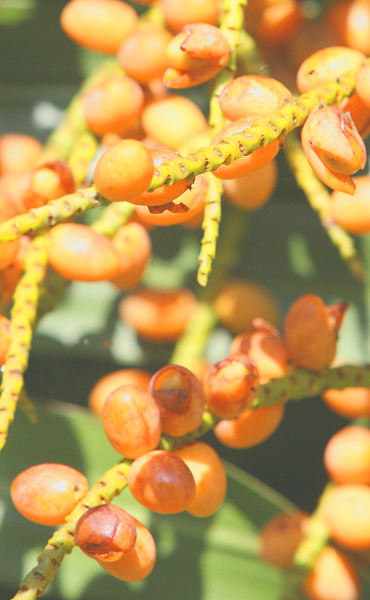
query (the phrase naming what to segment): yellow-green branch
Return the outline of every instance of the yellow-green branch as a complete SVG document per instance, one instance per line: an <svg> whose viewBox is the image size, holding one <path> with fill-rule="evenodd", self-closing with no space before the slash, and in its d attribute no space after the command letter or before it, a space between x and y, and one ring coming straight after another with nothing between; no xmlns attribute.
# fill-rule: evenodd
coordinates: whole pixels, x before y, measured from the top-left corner
<svg viewBox="0 0 370 600"><path fill-rule="evenodd" d="M16 288L14 295L14 303L11 310L10 325L10 344L2 370L3 374L0 389L0 451L5 444L9 427L13 420L18 399L23 387L24 382L23 375L27 368L32 336L33 325L36 317L40 285L44 278L48 261L45 234L40 234L32 242L25 261L24 272Z"/></svg>
<svg viewBox="0 0 370 600"><path fill-rule="evenodd" d="M75 545L74 536L77 521L85 511L92 507L108 503L126 487L128 469L132 461L124 460L106 472L92 487L84 498L78 503L76 507L66 520L66 524L54 533L38 559L38 565L28 574L20 585L20 589L12 600L34 600L43 594L47 586L54 578L57 571L60 567L65 555L71 553Z"/></svg>
<svg viewBox="0 0 370 600"><path fill-rule="evenodd" d="M221 203L223 190L221 181L210 174L208 185L204 210L204 216L202 224L202 229L204 230L199 257L198 259L199 265L197 276L197 280L200 285L204 287L207 285L209 275L212 268L212 262L215 257L217 240L219 233L219 226L221 219Z"/></svg>
<svg viewBox="0 0 370 600"><path fill-rule="evenodd" d="M284 148L288 163L296 179L298 185L304 192L308 201L313 209L317 212L322 224L328 235L331 241L337 248L342 258L346 263L355 279L363 283L365 279L365 271L360 258L357 252L353 238L348 234L337 224L331 219L331 213L330 194L311 169L300 143L294 136L290 135L285 141Z"/></svg>

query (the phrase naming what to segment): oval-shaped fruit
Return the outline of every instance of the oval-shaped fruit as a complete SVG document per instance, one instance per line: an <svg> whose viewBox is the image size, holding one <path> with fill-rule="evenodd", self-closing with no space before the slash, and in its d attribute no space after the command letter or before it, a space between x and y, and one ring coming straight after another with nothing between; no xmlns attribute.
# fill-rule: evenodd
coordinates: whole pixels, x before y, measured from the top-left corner
<svg viewBox="0 0 370 600"><path fill-rule="evenodd" d="M370 389L361 387L357 388L348 387L342 390L331 389L323 393L322 396L326 404L335 412L346 418L351 419L358 418L356 417L370 416Z"/></svg>
<svg viewBox="0 0 370 600"><path fill-rule="evenodd" d="M152 80L158 78L162 78L169 63L166 53L166 49L172 38L171 34L167 30L152 23L142 25L127 38L120 46L117 57L127 74L132 77L141 84L147 84Z"/></svg>
<svg viewBox="0 0 370 600"><path fill-rule="evenodd" d="M353 196L341 191L334 191L331 195L330 203L331 205L331 215L335 222L348 232L357 235L362 235L370 232L370 176L366 175L352 179L356 187Z"/></svg>
<svg viewBox="0 0 370 600"><path fill-rule="evenodd" d="M222 421L216 425L214 432L218 440L223 444L232 448L248 448L259 444L271 436L280 424L284 414L285 404L277 404L275 405L248 410L235 419Z"/></svg>
<svg viewBox="0 0 370 600"><path fill-rule="evenodd" d="M323 500L322 513L324 522L328 528L333 539L339 544L351 550L360 550L370 548L370 489L368 485L352 484L343 484L329 491Z"/></svg>
<svg viewBox="0 0 370 600"><path fill-rule="evenodd" d="M352 563L346 556L333 547L327 546L320 554L313 569L308 576L304 584L303 591L309 600L360 600L360 582L358 576Z"/></svg>
<svg viewBox="0 0 370 600"><path fill-rule="evenodd" d="M11 487L11 494L14 505L23 516L34 522L45 525L58 525L63 523L66 517L75 507L78 502L88 491L88 483L85 477L79 472L68 466L60 464L47 463L33 466L20 473L14 480Z"/></svg>
<svg viewBox="0 0 370 600"><path fill-rule="evenodd" d="M332 436L327 445L324 452L324 464L330 478L335 482L339 484L345 483L370 484L370 431L364 427L356 426L349 426L342 429Z"/></svg>
<svg viewBox="0 0 370 600"><path fill-rule="evenodd" d="M113 247L116 251L119 258L119 271L110 281L121 290L128 290L134 288L139 284L150 261L152 254L152 246L150 237L145 228L138 223L133 222L125 225L118 229L112 240Z"/></svg>
<svg viewBox="0 0 370 600"><path fill-rule="evenodd" d="M296 551L304 538L305 532L305 526L308 522L309 518L308 514L301 511L297 511L290 514L278 514L267 522L260 531L259 536L260 543L259 556L263 561L282 569L288 569L293 566L293 559Z"/></svg>
<svg viewBox="0 0 370 600"><path fill-rule="evenodd" d="M144 391L148 391L148 387L152 374L146 371L138 369L122 369L108 374L103 377L95 384L90 393L88 399L88 403L90 408L97 416L101 417L104 404L109 395L116 389L121 386L129 384L138 387Z"/></svg>

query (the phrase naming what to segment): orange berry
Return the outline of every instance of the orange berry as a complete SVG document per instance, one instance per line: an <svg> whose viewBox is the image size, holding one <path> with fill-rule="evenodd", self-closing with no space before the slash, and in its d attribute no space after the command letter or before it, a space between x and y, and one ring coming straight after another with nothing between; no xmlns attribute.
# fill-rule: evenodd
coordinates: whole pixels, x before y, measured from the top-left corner
<svg viewBox="0 0 370 600"><path fill-rule="evenodd" d="M149 384L149 391L154 399L160 411L161 415L162 430L169 435L176 437L186 435L201 426L205 401L203 392L202 385L195 375L186 368L176 365L166 365L157 371L152 377Z"/></svg>
<svg viewBox="0 0 370 600"><path fill-rule="evenodd" d="M24 193L29 189L31 176L31 171L24 171L20 172L7 172L0 176L0 193L3 191L13 203L17 213L21 213L26 212L23 202Z"/></svg>
<svg viewBox="0 0 370 600"><path fill-rule="evenodd" d="M362 139L366 139L370 132L370 105L363 102L363 101L358 93L354 93L350 98L344 98L341 103L335 105L340 111L345 114L349 112L357 130Z"/></svg>
<svg viewBox="0 0 370 600"><path fill-rule="evenodd" d="M302 146L311 167L318 178L330 188L354 195L355 185L349 176L365 166L366 162L366 148L351 118L341 112L333 106L327 106L319 110L315 110L310 113L302 129L301 136Z"/></svg>
<svg viewBox="0 0 370 600"><path fill-rule="evenodd" d="M41 159L43 150L40 142L34 138L24 135L9 133L11 134L5 134L0 137L0 174L7 173L18 173L29 170L34 168Z"/></svg>
<svg viewBox="0 0 370 600"><path fill-rule="evenodd" d="M132 125L133 125L139 116L144 105L144 94L139 84L134 80L124 75L117 74L105 78L96 84L88 90L83 99L83 113L88 127L95 134L101 136L105 134L112 133L122 134Z"/></svg>
<svg viewBox="0 0 370 600"><path fill-rule="evenodd" d="M118 60L128 75L140 83L145 84L156 78L162 78L169 64L166 53L166 49L172 38L171 34L164 29L153 24L149 24L141 27L130 35L121 45L118 51Z"/></svg>
<svg viewBox="0 0 370 600"><path fill-rule="evenodd" d="M133 31L137 27L138 18L133 8L124 2L117 0L71 0L65 7L61 14L61 25L65 33L76 43L91 50L108 54L116 54L120 45Z"/></svg>
<svg viewBox="0 0 370 600"><path fill-rule="evenodd" d="M117 560L125 553L129 552L135 545L137 534L133 519L123 508L110 504L93 507L86 511L77 521L75 533L75 540L76 544L86 554L91 557L103 560Z"/></svg>
<svg viewBox="0 0 370 600"><path fill-rule="evenodd" d="M293 566L293 559L296 552L305 535L305 526L309 519L309 515L301 511L297 511L290 514L278 514L267 522L260 531L259 536L260 544L259 555L262 560L267 563L282 569L288 569Z"/></svg>
<svg viewBox="0 0 370 600"><path fill-rule="evenodd" d="M258 117L266 117L278 110L285 104L293 101L293 97L290 91L282 84L277 80L267 77L256 75L244 75L233 80L223 89L219 97L219 103L222 112L227 119L234 121L250 116Z"/></svg>
<svg viewBox="0 0 370 600"><path fill-rule="evenodd" d="M58 273L69 280L88 281L99 281L109 279L116 275L119 269L119 259L110 239L94 231L86 225L71 223L63 223L52 228L48 235L50 240L48 254L50 264Z"/></svg>
<svg viewBox="0 0 370 600"><path fill-rule="evenodd" d="M323 501L322 511L323 519L330 532L331 536L335 542L351 550L360 550L370 548L370 489L367 485L353 484L343 484L331 490L327 495Z"/></svg>
<svg viewBox="0 0 370 600"><path fill-rule="evenodd" d="M191 187L191 182L185 179L177 182L173 185L169 186L162 186L151 192L144 192L134 200L136 205L151 206L157 206L166 204L177 198L186 192ZM160 167L163 163L177 158L181 158L180 154L168 148L157 148L149 149L154 163L154 168ZM144 215L148 213L148 212L143 211ZM139 211L140 218L142 216Z"/></svg>
<svg viewBox="0 0 370 600"><path fill-rule="evenodd" d="M153 569L156 558L156 550L155 543L150 533L147 528L134 518L133 519L137 534L136 541L134 547L128 552L123 554L121 558L113 562L108 562L97 559L97 561L103 569L115 577L124 581L133 582L139 581L147 577Z"/></svg>
<svg viewBox="0 0 370 600"><path fill-rule="evenodd" d="M299 367L319 372L324 370L334 358L336 349L338 323L330 308L326 306L320 297L312 294L308 294L299 298L290 306L284 322L284 333L287 349L292 362ZM346 305L342 305L345 311Z"/></svg>
<svg viewBox="0 0 370 600"><path fill-rule="evenodd" d="M304 93L335 80L343 75L347 72L354 69L357 70L366 59L366 55L359 51L348 48L337 46L325 48L316 52L305 60L300 67L297 74L297 86L300 93Z"/></svg>
<svg viewBox="0 0 370 600"><path fill-rule="evenodd" d="M370 431L365 428L357 426L349 426L342 429L333 436L329 441L325 449L324 456L324 464L330 478L335 482L339 484L345 483L370 484Z"/></svg>
<svg viewBox="0 0 370 600"><path fill-rule="evenodd" d="M37 207L44 206L50 201L72 193L75 191L75 183L72 171L66 161L57 160L44 163L34 170L30 177L29 187L25 192L22 199L24 207L27 211Z"/></svg>
<svg viewBox="0 0 370 600"><path fill-rule="evenodd" d="M7 268L10 265L16 260L16 256L20 245L19 238L11 241L2 241L0 244L0 270ZM0 190L0 224L14 217L19 213L15 204L5 191Z"/></svg>
<svg viewBox="0 0 370 600"><path fill-rule="evenodd" d="M68 466L60 464L47 463L33 466L20 473L13 481L11 487L11 497L16 508L26 518L34 522L45 525L58 525L64 523L66 517L75 507L78 502L88 491L88 483L85 477L79 472Z"/></svg>
<svg viewBox="0 0 370 600"><path fill-rule="evenodd" d="M112 239L112 244L119 258L119 272L110 281L121 290L126 290L131 289L137 286L141 280L152 255L152 247L150 237L145 228L141 225L137 223L129 223L120 228Z"/></svg>
<svg viewBox="0 0 370 600"><path fill-rule="evenodd" d="M364 416L370 416L370 389L361 387L357 388L353 388L349 387L342 390L338 390L334 389L328 390L322 394L323 399L328 406L335 412L346 418L352 419Z"/></svg>
<svg viewBox="0 0 370 600"><path fill-rule="evenodd" d="M128 458L134 459L153 449L158 445L161 434L161 427L160 412L154 400L150 394L133 385L127 384L115 389L107 398L103 406L102 415L104 430L110 442L117 452Z"/></svg>
<svg viewBox="0 0 370 600"><path fill-rule="evenodd" d="M220 361L211 367L205 375L203 381L203 385L206 402L211 411L219 417L226 419L234 418L240 415L249 408L257 394L259 385L259 376L256 364L248 357L242 354L230 356Z"/></svg>
<svg viewBox="0 0 370 600"><path fill-rule="evenodd" d="M260 379L267 379L283 377L288 372L289 366L289 359L284 342L278 331L262 319L253 319L252 324L253 332L240 334L233 340L230 350L230 354L242 354L246 355L256 363L258 368Z"/></svg>
<svg viewBox="0 0 370 600"><path fill-rule="evenodd" d="M252 153L237 159L229 165L225 164L220 165L212 174L221 179L232 179L246 175L264 166L269 162L274 159L280 148L280 140L277 138L268 145L253 151ZM212 144L222 146L222 142L223 138L228 138L234 134L242 133L259 120L259 116L249 116L229 123L216 133L212 140Z"/></svg>
<svg viewBox="0 0 370 600"><path fill-rule="evenodd" d="M271 4L263 9L254 34L259 43L268 45L268 47L278 47L286 45L292 35L301 24L302 17L299 3L295 0L281 0Z"/></svg>
<svg viewBox="0 0 370 600"><path fill-rule="evenodd" d="M130 467L127 478L129 489L136 500L152 511L167 514L171 514L181 512L189 507L195 498L196 487L192 473L183 460L174 454L160 449L147 453L136 459Z"/></svg>
<svg viewBox="0 0 370 600"><path fill-rule="evenodd" d="M106 150L100 158L95 168L94 175L94 181L98 189L102 196L111 201L126 201L135 203L135 198L144 192L150 184L154 171L154 165L152 157L148 149L137 140L125 139L110 147Z"/></svg>
<svg viewBox="0 0 370 600"><path fill-rule="evenodd" d="M222 421L216 425L214 432L218 440L223 444L232 448L248 448L259 444L264 441L273 434L280 424L284 414L285 404L275 404L275 405L248 410L235 419Z"/></svg>
<svg viewBox="0 0 370 600"><path fill-rule="evenodd" d="M184 26L190 23L206 23L216 25L221 12L221 4L220 0L159 0L159 6L167 25L172 31L177 32L181 30Z"/></svg>
<svg viewBox="0 0 370 600"><path fill-rule="evenodd" d="M220 322L234 334L252 330L252 322L254 318L262 318L274 325L278 324L280 320L280 310L275 300L265 288L255 283L242 280L234 280L226 286L218 295L214 303L214 307Z"/></svg>
<svg viewBox="0 0 370 600"><path fill-rule="evenodd" d="M183 460L190 470L194 478L196 487L195 497L193 501L186 510L194 516L203 518L210 516L216 512L223 502L226 495L227 487L227 479L224 467L220 458L216 451L210 446L202 442L196 442L192 444L184 446L174 453Z"/></svg>
<svg viewBox="0 0 370 600"><path fill-rule="evenodd" d="M157 99L144 108L142 115L142 125L147 135L157 140L160 145L163 145L175 150L179 149L186 141L190 136L202 133L207 130L207 122L203 114L196 104L186 97L180 96L169 96Z"/></svg>
<svg viewBox="0 0 370 600"><path fill-rule="evenodd" d="M370 5L368 0L349 0L351 1L337 2L331 4L325 16L326 23L322 27L326 29L326 24L332 27L338 37L340 44L362 52L368 56L370 53Z"/></svg>
<svg viewBox="0 0 370 600"><path fill-rule="evenodd" d="M370 107L370 65L367 63L360 67L356 74L356 92L360 97L362 101L366 106Z"/></svg>
<svg viewBox="0 0 370 600"><path fill-rule="evenodd" d="M354 178L353 182L355 183L356 187L353 197L342 191L334 191L331 196L331 213L333 220L346 231L350 233L358 235L365 234L370 232L370 177L367 175Z"/></svg>
<svg viewBox="0 0 370 600"><path fill-rule="evenodd" d="M138 387L144 391L147 391L152 374L146 371L138 369L122 369L108 374L103 377L95 384L90 393L88 399L89 408L99 417L101 417L104 404L109 395L116 389L124 385L133 385Z"/></svg>
<svg viewBox="0 0 370 600"><path fill-rule="evenodd" d="M145 339L157 342L172 342L182 335L188 322L192 315L196 305L194 296L191 291L184 288L170 291L161 291L153 289L142 289L125 297L121 302L119 309L120 317L137 332L137 334Z"/></svg>
<svg viewBox="0 0 370 600"><path fill-rule="evenodd" d="M10 304L14 291L23 271L25 258L27 254L31 240L30 236L24 235L19 238L19 246L13 262L7 267L0 271L1 293L1 302L6 306Z"/></svg>
<svg viewBox="0 0 370 600"><path fill-rule="evenodd" d="M159 226L169 226L181 223L185 223L202 212L204 208L208 187L208 180L206 175L202 174L197 176L192 187L183 193L178 198L178 202L172 203L168 205L162 205L157 207L137 206L136 212L142 221L149 224ZM163 187L158 189L167 189L171 190L172 187L176 187L179 183L183 183L185 179L168 188ZM153 194L147 194L150 196Z"/></svg>
<svg viewBox="0 0 370 600"><path fill-rule="evenodd" d="M327 545L319 556L313 569L305 581L303 591L309 600L359 600L360 596L360 585L358 577L354 568L350 560L337 550Z"/></svg>
<svg viewBox="0 0 370 600"><path fill-rule="evenodd" d="M235 179L225 180L223 185L226 197L231 203L240 208L247 211L252 211L260 208L266 204L273 194L277 181L277 168L276 161L272 160L262 167L244 176Z"/></svg>

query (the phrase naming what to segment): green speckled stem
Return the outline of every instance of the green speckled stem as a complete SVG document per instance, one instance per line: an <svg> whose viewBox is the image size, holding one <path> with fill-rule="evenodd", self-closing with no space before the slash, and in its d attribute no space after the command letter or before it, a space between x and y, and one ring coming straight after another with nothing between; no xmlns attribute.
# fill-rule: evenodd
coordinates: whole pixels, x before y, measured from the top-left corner
<svg viewBox="0 0 370 600"><path fill-rule="evenodd" d="M151 191L163 185L171 185L192 175L196 175L215 170L222 164L228 164L243 156L247 155L259 148L267 145L279 137L284 137L291 131L304 123L311 110L319 106L332 105L351 95L355 85L355 71L351 71L334 81L300 96L295 102L284 105L281 109L270 116L260 120L239 134L234 134L229 138L225 138L218 144L199 149L196 153L191 153L184 157L169 161L156 168L154 176L147 191Z"/></svg>
<svg viewBox="0 0 370 600"><path fill-rule="evenodd" d="M284 145L284 149L289 166L294 174L298 185L304 192L308 201L313 209L317 212L322 224L326 231L331 241L337 248L342 258L347 265L355 279L361 283L364 282L366 274L360 258L357 252L353 238L348 234L337 224L333 220L331 216L331 209L330 194L325 186L321 183L312 170L306 158L305 154L299 141L292 134L287 137Z"/></svg>
<svg viewBox="0 0 370 600"><path fill-rule="evenodd" d="M90 132L86 132L81 134L74 145L68 158L68 162L73 174L76 188L78 188L85 183L88 170L90 164L93 159L98 146L98 142L94 135Z"/></svg>
<svg viewBox="0 0 370 600"><path fill-rule="evenodd" d="M221 219L221 202L223 190L221 181L214 176L210 175L206 197L204 211L204 216L202 226L204 233L201 243L200 253L198 258L199 266L197 276L198 283L204 288L207 284L209 275L212 269L212 262L215 257L217 240L219 233L219 226Z"/></svg>
<svg viewBox="0 0 370 600"><path fill-rule="evenodd" d="M299 400L319 395L330 389L336 389L340 390L350 387L370 387L370 364L362 367L348 365L344 366L328 369L322 373L317 373L305 370L297 370L290 374L279 379L273 379L268 383L260 385L258 395L253 404L254 409L260 406L270 406L275 404L284 403L290 400Z"/></svg>
<svg viewBox="0 0 370 600"><path fill-rule="evenodd" d="M54 533L38 559L38 565L28 574L20 585L20 589L12 600L34 600L43 594L47 586L54 578L57 571L60 567L65 555L71 553L75 545L74 536L76 525L78 520L86 510L92 507L108 503L126 487L128 470L132 461L124 460L106 472L92 487L84 498L78 503L76 507L66 520L66 524Z"/></svg>
<svg viewBox="0 0 370 600"><path fill-rule="evenodd" d="M175 346L173 353L169 362L172 364L183 366L191 370L195 364L203 358L204 349L209 337L210 332L212 331L217 321L217 318L212 306L203 302L199 302L193 316L188 324L184 333Z"/></svg>
<svg viewBox="0 0 370 600"><path fill-rule="evenodd" d="M51 201L47 205L33 209L26 213L17 216L0 224L0 241L12 240L24 234L31 234L41 229L47 228L64 221L74 215L80 215L88 210L108 203L99 194L95 186L88 188L79 190L73 194L66 195L56 200Z"/></svg>
<svg viewBox="0 0 370 600"><path fill-rule="evenodd" d="M90 226L93 230L109 237L113 237L119 228L125 224L134 212L135 206L127 202L113 202L105 209L99 218Z"/></svg>
<svg viewBox="0 0 370 600"><path fill-rule="evenodd" d="M16 288L14 295L14 303L11 310L10 325L10 332L11 340L2 370L3 374L0 389L0 451L5 445L9 426L13 421L18 399L23 387L24 382L23 375L27 368L32 336L33 325L36 317L40 285L44 278L48 261L45 232L37 236L32 242L25 261L24 272Z"/></svg>

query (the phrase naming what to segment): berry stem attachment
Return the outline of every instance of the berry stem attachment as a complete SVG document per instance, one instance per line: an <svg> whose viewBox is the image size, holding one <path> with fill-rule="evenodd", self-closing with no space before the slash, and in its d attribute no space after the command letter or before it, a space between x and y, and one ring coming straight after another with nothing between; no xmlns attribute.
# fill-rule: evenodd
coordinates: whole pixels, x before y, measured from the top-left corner
<svg viewBox="0 0 370 600"><path fill-rule="evenodd" d="M27 370L29 353L32 339L32 331L36 316L40 286L44 278L48 262L46 236L45 232L38 235L32 242L25 261L24 272L16 288L14 295L14 303L11 310L10 325L10 345L2 368L3 374L0 390L0 451L5 445L9 426L13 421L18 399L24 384L23 374Z"/></svg>
<svg viewBox="0 0 370 600"><path fill-rule="evenodd" d="M293 372L286 376L279 379L273 379L268 383L260 385L258 396L253 402L252 407L257 408L261 406L269 406L284 403L290 400L299 400L319 395L330 389L336 389L340 390L350 387L370 387L370 364L361 367L349 365L326 369L323 373L318 373L302 369Z"/></svg>
<svg viewBox="0 0 370 600"><path fill-rule="evenodd" d="M75 545L74 534L78 519L90 508L103 504L107 504L127 486L127 478L128 470L132 461L125 459L104 474L92 487L84 498L80 500L76 507L66 519L67 523L57 530L49 540L38 560L38 565L28 574L20 585L20 589L12 600L34 600L43 594L47 586L54 579L56 572L60 567L65 555L71 553Z"/></svg>
<svg viewBox="0 0 370 600"><path fill-rule="evenodd" d="M175 437L165 434L162 435L159 445L160 449L172 452L193 441L202 436L217 425L222 420L207 409L203 414L203 418L201 426L199 428L184 436L179 437Z"/></svg>
<svg viewBox="0 0 370 600"><path fill-rule="evenodd" d="M300 142L292 134L286 137L284 145L285 154L289 165L296 179L298 186L303 190L310 205L318 214L322 225L326 231L331 241L337 248L342 258L345 262L354 278L361 283L365 282L366 273L356 249L353 238L331 219L330 195L325 186L321 183L312 170L302 149Z"/></svg>

